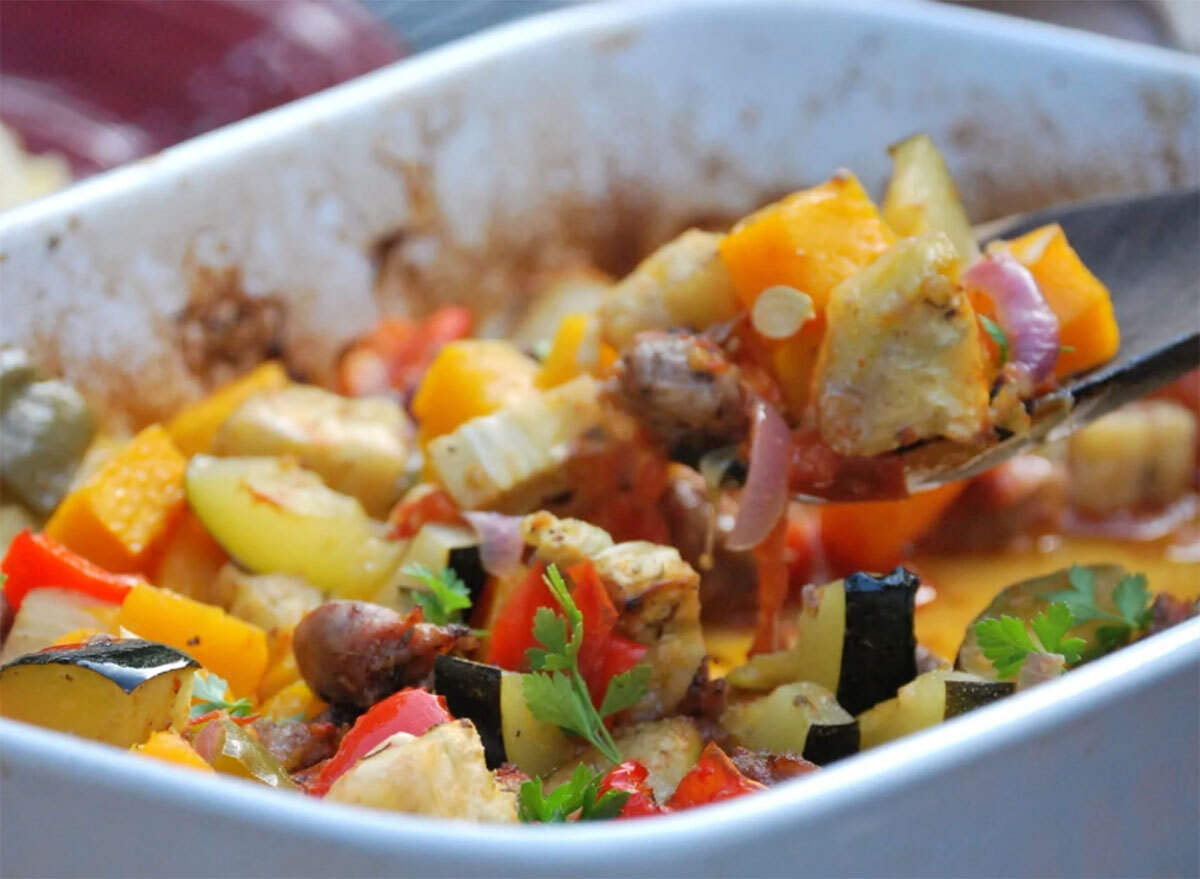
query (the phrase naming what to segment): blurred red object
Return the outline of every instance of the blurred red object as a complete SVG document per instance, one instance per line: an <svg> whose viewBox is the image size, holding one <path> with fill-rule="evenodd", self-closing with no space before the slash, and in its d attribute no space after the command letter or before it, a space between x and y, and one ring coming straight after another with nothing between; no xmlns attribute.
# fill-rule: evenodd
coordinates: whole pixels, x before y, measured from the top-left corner
<svg viewBox="0 0 1200 879"><path fill-rule="evenodd" d="M76 175L86 175L153 152L179 141L320 90L389 63L403 55L397 37L361 7L346 0L36 0L4 0L0 5L0 119L20 133L31 152L56 151L66 156Z"/></svg>

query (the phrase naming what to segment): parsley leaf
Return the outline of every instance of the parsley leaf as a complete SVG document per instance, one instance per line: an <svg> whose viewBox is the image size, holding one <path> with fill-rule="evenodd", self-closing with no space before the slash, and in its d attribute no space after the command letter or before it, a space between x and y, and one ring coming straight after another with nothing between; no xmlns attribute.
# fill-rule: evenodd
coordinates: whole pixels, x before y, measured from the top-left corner
<svg viewBox="0 0 1200 879"><path fill-rule="evenodd" d="M437 625L442 625L461 621L461 611L471 608L472 604L468 587L452 568L447 567L435 573L422 564L412 563L401 569L401 573L421 582L428 591L413 591L412 595L414 600L423 610L426 620Z"/></svg>
<svg viewBox="0 0 1200 879"><path fill-rule="evenodd" d="M1064 638L1076 621L1067 603L1057 602L1035 616L1031 623L1037 642L1031 637L1022 620L1008 615L980 620L974 627L977 643L984 656L992 663L1001 679L1014 677L1031 653L1060 653L1069 665L1079 662L1086 643L1081 637Z"/></svg>
<svg viewBox="0 0 1200 879"><path fill-rule="evenodd" d="M540 720L553 724L588 741L613 764L620 764L620 754L603 720L606 716L633 705L644 694L650 674L649 666L640 666L612 678L607 689L599 713L595 708L578 664L578 656L584 633L583 619L558 568L550 564L545 575L546 584L565 615L565 619L548 608L539 608L534 615L533 636L542 645L526 651L533 672L522 675L523 694L531 713Z"/></svg>
<svg viewBox="0 0 1200 879"><path fill-rule="evenodd" d="M1007 335L997 322L985 315L979 314L978 318L985 331L997 347L999 360L998 365L1002 366L1007 363L1009 359L1010 347Z"/></svg>
<svg viewBox="0 0 1200 879"><path fill-rule="evenodd" d="M1118 612L1112 613L1099 607L1095 595L1095 579L1092 571L1074 564L1069 572L1068 578L1072 588L1048 595L1049 600L1067 604L1078 623L1094 620L1103 620L1111 624L1097 628L1098 651L1093 651L1094 655L1100 655L1128 642L1134 631L1145 627L1150 621L1152 600L1144 574L1125 575L1113 590L1112 601Z"/></svg>
<svg viewBox="0 0 1200 879"><path fill-rule="evenodd" d="M1112 596L1114 604L1125 621L1130 627L1136 629L1145 627L1150 622L1152 599L1147 587L1147 579L1143 573L1124 577L1115 588Z"/></svg>
<svg viewBox="0 0 1200 879"><path fill-rule="evenodd" d="M243 697L233 702L226 701L228 684L224 679L210 672L197 672L194 674L193 699L201 700L190 709L190 717L195 718L216 710L225 710L232 716L244 717L251 714L253 706L249 699Z"/></svg>
<svg viewBox="0 0 1200 879"><path fill-rule="evenodd" d="M580 820L605 820L617 817L630 796L629 792L612 790L598 797L598 789L606 770L593 773L585 764L580 764L570 779L548 794L544 794L542 780L537 778L524 782L518 792L518 819L527 823L564 823L569 816L578 811Z"/></svg>

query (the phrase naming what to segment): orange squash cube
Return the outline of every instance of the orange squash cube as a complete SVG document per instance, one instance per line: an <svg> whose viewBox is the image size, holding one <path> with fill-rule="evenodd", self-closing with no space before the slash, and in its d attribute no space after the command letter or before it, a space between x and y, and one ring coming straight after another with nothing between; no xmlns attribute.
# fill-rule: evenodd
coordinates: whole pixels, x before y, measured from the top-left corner
<svg viewBox="0 0 1200 879"><path fill-rule="evenodd" d="M229 415L250 397L263 391L279 389L287 385L289 381L285 368L275 360L260 365L250 372L219 388L203 399L181 410L167 423L167 431L180 450L187 456L209 452L217 432Z"/></svg>
<svg viewBox="0 0 1200 879"><path fill-rule="evenodd" d="M420 425L421 444L452 431L468 420L494 412L536 392L537 363L509 342L486 339L470 339L452 342L443 346L423 378L412 403L412 410Z"/></svg>

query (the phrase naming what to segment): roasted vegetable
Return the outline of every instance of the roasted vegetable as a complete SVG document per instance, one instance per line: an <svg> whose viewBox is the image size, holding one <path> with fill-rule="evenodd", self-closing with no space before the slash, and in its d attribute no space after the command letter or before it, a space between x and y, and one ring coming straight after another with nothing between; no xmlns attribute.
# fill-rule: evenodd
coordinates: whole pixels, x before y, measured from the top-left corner
<svg viewBox="0 0 1200 879"><path fill-rule="evenodd" d="M258 782L280 789L298 790L296 785L281 764L252 734L225 716L219 716L204 724L193 739L193 747L217 772Z"/></svg>
<svg viewBox="0 0 1200 879"><path fill-rule="evenodd" d="M403 572L418 564L432 573L449 569L464 583L473 599L481 597L488 576L482 565L479 549L480 541L474 528L432 522L422 526L405 547L397 575L375 595L375 602L403 611L412 607L411 591L427 589L419 579Z"/></svg>
<svg viewBox="0 0 1200 879"><path fill-rule="evenodd" d="M350 399L310 386L293 385L252 395L227 418L213 441L213 453L223 456L293 456L303 468L317 473L331 489L358 499L368 514L382 519L402 495L406 478L410 472L415 430L397 401L381 397Z"/></svg>
<svg viewBox="0 0 1200 879"><path fill-rule="evenodd" d="M1067 441L1069 474L1068 485L1070 500L1079 509L1087 513L1101 515L1117 511L1160 507L1180 499L1192 490L1197 468L1197 416L1188 408L1171 400L1145 400L1123 407L1076 431Z"/></svg>
<svg viewBox="0 0 1200 879"><path fill-rule="evenodd" d="M164 543L161 556L149 577L150 581L160 587L207 603L223 606L228 605L229 595L222 590L218 577L230 558L190 509L185 509L177 519Z"/></svg>
<svg viewBox="0 0 1200 879"><path fill-rule="evenodd" d="M1064 569L1050 574L1018 582L1001 591L968 628L956 661L958 668L990 680L998 679L996 668L982 653L977 642L974 622L987 618L999 619L1005 615L1012 616L1028 626L1035 616L1059 599L1059 594L1071 589L1072 570ZM1114 592L1127 577L1127 571L1119 565L1088 565L1078 569L1086 572L1093 585L1094 606L1101 611L1119 616L1119 609L1113 600ZM1071 628L1071 635L1083 638L1086 643L1085 656L1119 645L1106 641L1107 634L1101 631L1113 625L1105 619L1087 619Z"/></svg>
<svg viewBox="0 0 1200 879"><path fill-rule="evenodd" d="M616 359L616 350L601 340L599 321L596 315L591 313L569 314L562 321L541 364L535 381L539 388L551 388L584 374L599 376L604 374Z"/></svg>
<svg viewBox="0 0 1200 879"><path fill-rule="evenodd" d="M806 681L819 684L836 695L838 703L851 713L858 713L894 695L899 687L916 677L913 628L914 599L920 581L913 573L899 567L887 575L854 574L841 581L806 589L804 606L797 619L797 643L792 649L757 655L746 664L732 670L726 679L735 687L762 691L771 690L783 683Z"/></svg>
<svg viewBox="0 0 1200 879"><path fill-rule="evenodd" d="M555 726L539 720L530 713L523 691L520 674L488 665L445 655L436 657L434 689L445 698L453 716L470 719L480 734L489 768L496 768L505 763L512 763L530 776L545 775L565 763L578 748Z"/></svg>
<svg viewBox="0 0 1200 879"><path fill-rule="evenodd" d="M7 662L20 656L47 648L66 633L79 630L115 631L118 604L70 589L48 587L32 590L22 601L0 651L0 662Z"/></svg>
<svg viewBox="0 0 1200 879"><path fill-rule="evenodd" d="M323 597L321 591L300 579L292 576L279 574L251 575L229 564L222 571L221 576L226 582L230 597L228 608L230 614L270 633L277 633L293 629L307 613L321 604Z"/></svg>
<svg viewBox="0 0 1200 879"><path fill-rule="evenodd" d="M178 448L187 456L211 452L213 441L224 422L238 407L257 394L286 387L288 383L288 376L283 366L278 362L270 361L214 391L203 399L181 410L167 423L166 428Z"/></svg>
<svg viewBox="0 0 1200 879"><path fill-rule="evenodd" d="M903 241L831 292L827 311L828 327L814 378L819 429L823 440L844 455L877 455L926 438L943 437L967 443L984 438L988 425L989 383L974 312L967 298L946 275L959 259L950 240L939 232Z"/></svg>
<svg viewBox="0 0 1200 879"><path fill-rule="evenodd" d="M882 209L885 220L898 235L904 237L916 236L931 232L942 232L949 238L958 253L960 264L965 267L978 258L980 252L972 229L944 160L927 134L917 134L897 143L889 149L893 162L893 172Z"/></svg>
<svg viewBox="0 0 1200 879"><path fill-rule="evenodd" d="M1012 682L995 681L962 672L939 669L921 675L902 687L895 698L880 703L860 715L858 719L864 749L896 739L1009 695L1015 690Z"/></svg>
<svg viewBox="0 0 1200 879"><path fill-rule="evenodd" d="M169 731L155 731L146 742L136 745L131 749L133 753L207 773L214 773L213 767L200 756L184 738L177 733Z"/></svg>
<svg viewBox="0 0 1200 879"><path fill-rule="evenodd" d="M142 583L132 588L121 606L118 617L119 623L141 636L161 641L195 656L205 667L225 678L238 696L249 696L255 693L269 660L266 634L263 630L210 605Z"/></svg>
<svg viewBox="0 0 1200 879"><path fill-rule="evenodd" d="M43 516L49 515L65 496L95 431L94 418L85 401L74 388L60 380L20 380L26 378L32 379L31 366L20 353L6 348L0 365L3 375L4 388L0 398L0 475L6 490L32 511Z"/></svg>
<svg viewBox="0 0 1200 879"><path fill-rule="evenodd" d="M281 573L300 577L319 589L341 596L362 597L373 596L396 570L404 545L383 538L383 526L367 517L357 500L328 489L317 476L282 458L216 458L197 454L188 465L186 479L187 499L196 515L227 552L243 566L257 573Z"/></svg>
<svg viewBox="0 0 1200 879"><path fill-rule="evenodd" d="M185 460L161 425L151 425L122 446L119 451L64 499L46 525L45 532L78 554L112 572L145 572L152 561L154 552L183 508L183 477Z"/></svg>
<svg viewBox="0 0 1200 879"><path fill-rule="evenodd" d="M168 646L140 640L104 641L71 648L59 648L22 656L0 668L0 712L3 716L127 748L145 741L153 732L184 724L191 699L193 670L198 666L192 658Z"/></svg>
<svg viewBox="0 0 1200 879"><path fill-rule="evenodd" d="M767 695L730 703L720 719L721 726L731 734L738 744L751 749L796 754L819 765L824 765L857 752L859 748L859 724L824 687L809 681L780 686Z"/></svg>
<svg viewBox="0 0 1200 879"><path fill-rule="evenodd" d="M403 732L393 735L334 782L325 798L331 800L395 811L487 822L516 822L516 797L499 786L485 763L483 748L470 720L457 720L435 727L418 738Z"/></svg>
<svg viewBox="0 0 1200 879"><path fill-rule="evenodd" d="M14 609L20 609L27 593L46 586L59 587L91 596L113 604L119 604L139 578L111 574L42 533L34 534L26 530L18 535L10 544L0 566L0 570L5 576L5 593Z"/></svg>
<svg viewBox="0 0 1200 879"><path fill-rule="evenodd" d="M470 419L427 445L428 464L432 474L463 509L489 508L515 512L525 510L564 488L562 466L571 454L573 443L584 433L601 422L603 416L595 380L585 375L557 387L518 401L491 414Z"/></svg>

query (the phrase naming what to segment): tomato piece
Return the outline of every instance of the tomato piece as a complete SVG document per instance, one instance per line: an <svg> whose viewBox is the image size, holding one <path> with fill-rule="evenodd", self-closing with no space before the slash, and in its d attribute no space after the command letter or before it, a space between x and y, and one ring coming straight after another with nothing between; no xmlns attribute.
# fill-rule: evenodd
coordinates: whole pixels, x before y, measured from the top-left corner
<svg viewBox="0 0 1200 879"><path fill-rule="evenodd" d="M705 748L695 766L683 777L666 806L670 809L685 809L708 804L766 789L761 783L751 780L741 773L721 748L711 741Z"/></svg>
<svg viewBox="0 0 1200 879"><path fill-rule="evenodd" d="M133 586L142 581L137 576L112 574L72 551L43 533L33 534L27 527L13 539L0 566L0 570L6 577L4 592L14 612L18 610L25 596L33 589L41 587L58 587L78 592L115 604L120 604Z"/></svg>
<svg viewBox="0 0 1200 879"><path fill-rule="evenodd" d="M309 787L309 793L323 797L334 782L360 759L389 737L400 732L420 736L436 725L453 720L444 698L419 688L406 688L380 701L357 719L354 725L342 740L336 753L325 764L316 779Z"/></svg>
<svg viewBox="0 0 1200 879"><path fill-rule="evenodd" d="M391 526L387 536L392 539L406 539L415 535L425 524L434 523L452 525L463 524L463 520L458 506L444 490L436 489L424 493L410 501L403 501L395 507L389 517Z"/></svg>
<svg viewBox="0 0 1200 879"><path fill-rule="evenodd" d="M532 630L533 620L538 607L547 607L559 613L558 604L544 581L545 565L539 562L533 565L524 579L511 593L500 609L491 628L488 643L487 662L505 669L517 671L528 668L526 651L536 645Z"/></svg>
<svg viewBox="0 0 1200 879"><path fill-rule="evenodd" d="M667 811L664 807L658 805L647 782L648 769L638 761L626 761L617 766L605 775L598 788L598 798L613 790L630 794L618 818L635 818L661 814Z"/></svg>
<svg viewBox="0 0 1200 879"><path fill-rule="evenodd" d="M358 340L342 359L338 373L338 391L353 396L376 394L392 389L406 395L414 391L439 349L448 342L469 336L473 326L472 310L464 306L448 306L437 310L422 320L384 319L369 333Z"/></svg>

